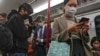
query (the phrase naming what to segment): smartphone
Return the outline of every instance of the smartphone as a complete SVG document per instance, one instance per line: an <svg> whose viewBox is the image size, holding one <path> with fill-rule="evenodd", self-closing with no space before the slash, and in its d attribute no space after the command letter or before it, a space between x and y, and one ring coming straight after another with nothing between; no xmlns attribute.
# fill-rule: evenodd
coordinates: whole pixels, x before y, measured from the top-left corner
<svg viewBox="0 0 100 56"><path fill-rule="evenodd" d="M79 23L84 22L89 22L89 18L83 17L82 17L80 21L79 22Z"/></svg>
<svg viewBox="0 0 100 56"><path fill-rule="evenodd" d="M78 26L82 26L86 23L83 22L81 22L76 25Z"/></svg>

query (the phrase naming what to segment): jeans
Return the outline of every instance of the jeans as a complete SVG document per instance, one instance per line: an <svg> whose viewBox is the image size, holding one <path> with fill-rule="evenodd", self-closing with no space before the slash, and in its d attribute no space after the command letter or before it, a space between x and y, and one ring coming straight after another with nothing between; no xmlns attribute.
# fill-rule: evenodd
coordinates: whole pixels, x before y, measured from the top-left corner
<svg viewBox="0 0 100 56"><path fill-rule="evenodd" d="M12 56L27 56L27 54L23 53L16 53L12 54Z"/></svg>

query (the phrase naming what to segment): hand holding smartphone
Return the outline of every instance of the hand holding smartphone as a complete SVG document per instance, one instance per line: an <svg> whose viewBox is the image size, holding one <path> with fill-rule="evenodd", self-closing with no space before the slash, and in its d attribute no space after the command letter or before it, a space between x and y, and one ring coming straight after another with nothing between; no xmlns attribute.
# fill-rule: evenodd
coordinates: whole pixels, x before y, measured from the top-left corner
<svg viewBox="0 0 100 56"><path fill-rule="evenodd" d="M81 23L77 23L77 26L82 26L86 23L82 22Z"/></svg>
<svg viewBox="0 0 100 56"><path fill-rule="evenodd" d="M82 26L87 25L89 22L89 18L83 17L82 17L78 24ZM83 23L83 24L82 25L82 23Z"/></svg>

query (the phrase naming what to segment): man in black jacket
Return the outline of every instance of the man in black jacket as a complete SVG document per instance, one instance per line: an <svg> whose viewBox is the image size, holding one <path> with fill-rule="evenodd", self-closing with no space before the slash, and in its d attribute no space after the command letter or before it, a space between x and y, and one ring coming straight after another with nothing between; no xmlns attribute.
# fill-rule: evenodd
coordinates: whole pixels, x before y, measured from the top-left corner
<svg viewBox="0 0 100 56"><path fill-rule="evenodd" d="M8 29L7 24L7 20L8 22L7 18L7 14L5 13L0 13L0 51L2 54L2 56L7 56L10 49L12 48L13 44L13 39L11 31Z"/></svg>
<svg viewBox="0 0 100 56"><path fill-rule="evenodd" d="M12 50L11 49L12 56L28 56L26 54L28 45L28 41L27 40L29 36L28 30L26 28L24 24L24 20L28 18L31 13L33 13L33 9L32 8L29 4L25 3L21 5L20 5L18 9L18 13L13 14L10 18L8 22L8 25L13 34L13 40L14 42Z"/></svg>

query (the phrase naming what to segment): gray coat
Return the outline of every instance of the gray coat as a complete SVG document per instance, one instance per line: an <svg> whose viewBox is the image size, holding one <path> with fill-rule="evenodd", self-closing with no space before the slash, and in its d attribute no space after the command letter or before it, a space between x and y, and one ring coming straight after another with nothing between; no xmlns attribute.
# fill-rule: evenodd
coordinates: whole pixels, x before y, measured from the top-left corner
<svg viewBox="0 0 100 56"><path fill-rule="evenodd" d="M61 41L67 41L69 38L70 40L69 33L67 30L68 26L67 23L67 19L69 18L67 18L63 15L59 17L55 19L54 18L54 22L52 32L52 38L50 39L55 40L58 35L59 35L59 36L58 40ZM82 41L86 55L87 56L92 56L92 53L88 46L85 44L89 42L89 36L85 35L85 33L82 33L81 31L81 33L83 37L82 36ZM72 51L72 47L73 48L72 46L70 50ZM80 37L79 38L80 40ZM71 56L71 55L70 54L70 56Z"/></svg>

